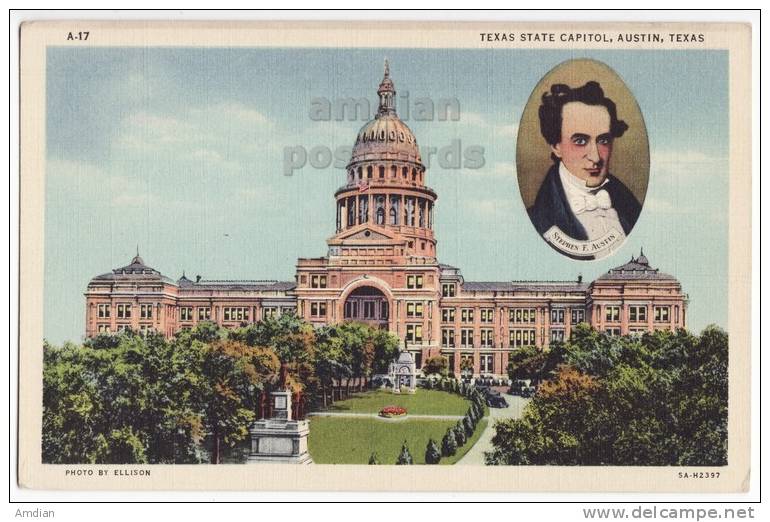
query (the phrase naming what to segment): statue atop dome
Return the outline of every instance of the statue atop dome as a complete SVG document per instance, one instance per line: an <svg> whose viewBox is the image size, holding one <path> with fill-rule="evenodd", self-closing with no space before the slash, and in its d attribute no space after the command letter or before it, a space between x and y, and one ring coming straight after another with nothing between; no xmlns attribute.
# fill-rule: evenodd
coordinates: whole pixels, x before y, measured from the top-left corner
<svg viewBox="0 0 770 522"><path fill-rule="evenodd" d="M390 77L389 63L386 57L384 64L384 77L377 91L380 98L378 112L376 118L383 116L381 115L391 114L395 115L395 87Z"/></svg>

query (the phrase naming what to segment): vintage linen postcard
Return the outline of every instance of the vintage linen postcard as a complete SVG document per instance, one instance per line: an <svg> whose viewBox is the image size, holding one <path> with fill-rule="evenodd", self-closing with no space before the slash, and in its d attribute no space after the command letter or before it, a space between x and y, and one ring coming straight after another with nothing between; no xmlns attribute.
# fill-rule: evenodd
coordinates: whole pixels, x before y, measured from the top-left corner
<svg viewBox="0 0 770 522"><path fill-rule="evenodd" d="M22 487L52 489L738 492L748 488L750 439L751 95L750 26L734 24L534 23L88 22L29 22L21 28L21 202L19 482Z"/></svg>

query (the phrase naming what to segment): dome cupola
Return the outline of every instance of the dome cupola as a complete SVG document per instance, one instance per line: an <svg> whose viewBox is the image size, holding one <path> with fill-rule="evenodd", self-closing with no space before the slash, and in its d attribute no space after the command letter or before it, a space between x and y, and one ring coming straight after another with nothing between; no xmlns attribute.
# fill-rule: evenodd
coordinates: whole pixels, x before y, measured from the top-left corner
<svg viewBox="0 0 770 522"><path fill-rule="evenodd" d="M395 86L390 76L389 64L386 59L384 76L378 89L379 103L377 113L374 119L368 122L359 130L353 150L349 167L361 161L374 160L397 160L409 162L422 167L420 154L416 138L410 129L397 115L395 105Z"/></svg>

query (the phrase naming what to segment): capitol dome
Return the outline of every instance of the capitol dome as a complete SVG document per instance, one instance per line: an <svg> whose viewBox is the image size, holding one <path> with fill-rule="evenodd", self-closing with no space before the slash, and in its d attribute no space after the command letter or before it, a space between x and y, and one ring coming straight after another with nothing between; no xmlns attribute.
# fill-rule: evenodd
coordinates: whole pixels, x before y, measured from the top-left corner
<svg viewBox="0 0 770 522"><path fill-rule="evenodd" d="M397 116L395 108L395 87L390 77L389 68L386 60L384 76L378 89L379 101L378 112L374 119L365 124L358 133L351 157L350 164L373 159L389 159L407 161L421 164L420 153L415 136L406 124Z"/></svg>

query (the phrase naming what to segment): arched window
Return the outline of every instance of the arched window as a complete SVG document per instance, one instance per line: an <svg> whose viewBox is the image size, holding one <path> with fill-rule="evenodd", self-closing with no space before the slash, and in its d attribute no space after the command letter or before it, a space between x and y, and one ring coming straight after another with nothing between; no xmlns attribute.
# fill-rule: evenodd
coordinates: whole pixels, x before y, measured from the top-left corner
<svg viewBox="0 0 770 522"><path fill-rule="evenodd" d="M402 170L402 175L403 179L407 179L408 175L408 169L407 167L403 167Z"/></svg>
<svg viewBox="0 0 770 522"><path fill-rule="evenodd" d="M406 198L405 205L405 226L415 226L415 199L410 197L411 198Z"/></svg>
<svg viewBox="0 0 770 522"><path fill-rule="evenodd" d="M376 204L375 221L377 225L385 225L385 197L379 194L376 198Z"/></svg>
<svg viewBox="0 0 770 522"><path fill-rule="evenodd" d="M358 208L358 223L360 224L368 222L368 196L364 195L365 196L359 196Z"/></svg>
<svg viewBox="0 0 770 522"><path fill-rule="evenodd" d="M424 199L420 199L418 200L419 210L419 217L418 226L422 228L426 227L425 226L425 201Z"/></svg>
<svg viewBox="0 0 770 522"><path fill-rule="evenodd" d="M347 226L350 227L355 225L355 197L351 197L347 199Z"/></svg>
<svg viewBox="0 0 770 522"><path fill-rule="evenodd" d="M367 166L367 179L372 179L372 166Z"/></svg>
<svg viewBox="0 0 770 522"><path fill-rule="evenodd" d="M415 168L412 168L412 181L415 182L417 181L417 172Z"/></svg>
<svg viewBox="0 0 770 522"><path fill-rule="evenodd" d="M380 165L378 169L379 178L382 179L385 177L385 167L381 165Z"/></svg>
<svg viewBox="0 0 770 522"><path fill-rule="evenodd" d="M395 195L391 195L390 198L389 225L398 225L399 223L400 200L400 196Z"/></svg>
<svg viewBox="0 0 770 522"><path fill-rule="evenodd" d="M391 165L391 178L395 179L397 176L397 168L395 165Z"/></svg>

